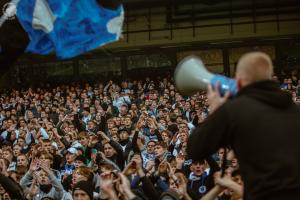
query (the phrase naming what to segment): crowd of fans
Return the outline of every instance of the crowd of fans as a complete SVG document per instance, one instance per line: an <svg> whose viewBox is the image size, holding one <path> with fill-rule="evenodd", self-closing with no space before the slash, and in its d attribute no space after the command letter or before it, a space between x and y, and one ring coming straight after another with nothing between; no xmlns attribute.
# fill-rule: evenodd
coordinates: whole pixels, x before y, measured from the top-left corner
<svg viewBox="0 0 300 200"><path fill-rule="evenodd" d="M167 78L153 81L148 78L142 81L122 81L119 85L113 81L106 83L61 85L56 87L30 88L23 90L14 90L2 92L0 102L0 139L1 143L0 156L0 199L32 199L36 200L63 199L67 200L118 199L197 199L209 200L242 199L243 193L243 182L240 176L238 160L234 157L234 153L228 149L221 149L210 158L203 160L190 160L187 155L186 148L189 135L209 114L209 107L205 93L201 92L189 97L184 97L177 92L173 83ZM290 77L283 79L280 84L281 89L291 92L296 104L300 105L300 83L299 74L293 72ZM274 81L279 79L274 75Z"/></svg>

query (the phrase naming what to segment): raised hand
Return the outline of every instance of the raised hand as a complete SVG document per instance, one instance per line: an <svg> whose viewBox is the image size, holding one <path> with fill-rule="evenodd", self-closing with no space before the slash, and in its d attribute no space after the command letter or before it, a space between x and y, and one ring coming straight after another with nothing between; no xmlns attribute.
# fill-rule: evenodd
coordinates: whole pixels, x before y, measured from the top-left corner
<svg viewBox="0 0 300 200"><path fill-rule="evenodd" d="M32 173L38 170L40 166L39 165L39 160L35 158L31 163L29 168L29 172Z"/></svg>
<svg viewBox="0 0 300 200"><path fill-rule="evenodd" d="M40 168L44 170L48 175L53 175L53 173L48 165L44 162L40 161Z"/></svg>
<svg viewBox="0 0 300 200"><path fill-rule="evenodd" d="M131 190L130 182L129 181L124 174L120 173L117 175L119 175L120 181L120 192L128 199L134 199L135 197L135 196Z"/></svg>
<svg viewBox="0 0 300 200"><path fill-rule="evenodd" d="M212 113L227 101L227 100L230 96L230 92L228 90L226 93L224 96L225 97L222 97L219 90L220 86L220 85L219 81L214 89L212 85L208 85L208 91L207 93L208 101L210 108L210 112Z"/></svg>

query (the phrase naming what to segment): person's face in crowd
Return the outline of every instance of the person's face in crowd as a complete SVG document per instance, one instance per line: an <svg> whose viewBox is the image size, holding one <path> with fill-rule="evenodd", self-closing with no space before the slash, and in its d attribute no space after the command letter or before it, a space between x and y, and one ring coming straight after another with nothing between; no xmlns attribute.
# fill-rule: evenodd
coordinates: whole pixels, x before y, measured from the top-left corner
<svg viewBox="0 0 300 200"><path fill-rule="evenodd" d="M88 178L86 177L81 173L79 169L76 169L72 175L72 183L75 184L81 181L88 181Z"/></svg>
<svg viewBox="0 0 300 200"><path fill-rule="evenodd" d="M90 200L90 198L86 192L82 190L76 189L73 194L73 200Z"/></svg>
<svg viewBox="0 0 300 200"><path fill-rule="evenodd" d="M133 103L131 105L131 110L137 110L137 105Z"/></svg>
<svg viewBox="0 0 300 200"><path fill-rule="evenodd" d="M16 115L16 109L12 109L11 111L11 115Z"/></svg>
<svg viewBox="0 0 300 200"><path fill-rule="evenodd" d="M116 116L115 121L116 126L120 126L121 122L121 118L117 117Z"/></svg>
<svg viewBox="0 0 300 200"><path fill-rule="evenodd" d="M41 118L46 118L47 116L45 111L41 111Z"/></svg>
<svg viewBox="0 0 300 200"><path fill-rule="evenodd" d="M97 121L101 121L101 113L97 112L96 116L95 117L96 122Z"/></svg>
<svg viewBox="0 0 300 200"><path fill-rule="evenodd" d="M120 114L121 116L125 116L127 114L128 110L127 106L121 106L120 110Z"/></svg>
<svg viewBox="0 0 300 200"><path fill-rule="evenodd" d="M112 140L117 141L115 142L119 142L119 138L117 134L116 132L116 134L112 134L111 136Z"/></svg>
<svg viewBox="0 0 300 200"><path fill-rule="evenodd" d="M7 193L6 192L2 185L0 183L0 199L4 199L2 200L6 199L9 200L7 199L11 199Z"/></svg>
<svg viewBox="0 0 300 200"><path fill-rule="evenodd" d="M157 158L159 158L163 156L166 150L167 149L165 149L160 145L155 145L154 149L154 153Z"/></svg>
<svg viewBox="0 0 300 200"><path fill-rule="evenodd" d="M153 93L152 97L153 98L151 99L156 101L158 98L158 97L157 93Z"/></svg>
<svg viewBox="0 0 300 200"><path fill-rule="evenodd" d="M130 117L126 117L125 120L125 126L131 126L132 123Z"/></svg>
<svg viewBox="0 0 300 200"><path fill-rule="evenodd" d="M181 111L180 113L179 109L175 109L174 112L176 116L177 116L181 115Z"/></svg>
<svg viewBox="0 0 300 200"><path fill-rule="evenodd" d="M165 120L164 119L160 119L159 122L159 124L163 126L163 127L167 127L165 126L167 125Z"/></svg>
<svg viewBox="0 0 300 200"><path fill-rule="evenodd" d="M16 144L13 148L13 153L14 157L16 157L20 155L21 154L21 150L22 150L21 146L17 145Z"/></svg>
<svg viewBox="0 0 300 200"><path fill-rule="evenodd" d="M19 136L17 144L22 148L25 146L25 142L24 138L20 138ZM23 130L23 132L24 132L24 131ZM19 133L19 135L20 135L20 134Z"/></svg>
<svg viewBox="0 0 300 200"><path fill-rule="evenodd" d="M10 151L4 150L2 154L3 158L4 158L11 162L13 157L13 155Z"/></svg>
<svg viewBox="0 0 300 200"><path fill-rule="evenodd" d="M191 166L191 171L197 176L201 176L203 173L205 169L205 162L193 162Z"/></svg>
<svg viewBox="0 0 300 200"><path fill-rule="evenodd" d="M89 139L88 137L81 137L79 141L82 146L86 147L88 145Z"/></svg>
<svg viewBox="0 0 300 200"><path fill-rule="evenodd" d="M11 140L9 141L15 141L17 136L15 131L12 131L9 139Z"/></svg>
<svg viewBox="0 0 300 200"><path fill-rule="evenodd" d="M169 95L169 89L165 89L164 92L164 94Z"/></svg>
<svg viewBox="0 0 300 200"><path fill-rule="evenodd" d="M184 142L186 142L188 138L188 134L186 132L182 131L180 132L179 133L179 139L181 143Z"/></svg>
<svg viewBox="0 0 300 200"><path fill-rule="evenodd" d="M0 199L5 200L11 200L11 199L8 193L6 191L2 196L2 198Z"/></svg>
<svg viewBox="0 0 300 200"><path fill-rule="evenodd" d="M296 99L295 101L296 105L300 106L300 98L298 98L300 97L296 98Z"/></svg>
<svg viewBox="0 0 300 200"><path fill-rule="evenodd" d="M87 123L87 128L90 130L95 128L95 126L94 122L90 121Z"/></svg>
<svg viewBox="0 0 300 200"><path fill-rule="evenodd" d="M218 155L219 160L223 160L224 156L224 152L225 152L223 148L221 148L220 150L219 148Z"/></svg>
<svg viewBox="0 0 300 200"><path fill-rule="evenodd" d="M49 181L48 175L44 170L40 170L38 173L38 183L41 185L45 185L50 184L50 179Z"/></svg>
<svg viewBox="0 0 300 200"><path fill-rule="evenodd" d="M175 95L175 91L173 90L171 90L169 95L172 97L176 96Z"/></svg>
<svg viewBox="0 0 300 200"><path fill-rule="evenodd" d="M10 111L6 111L6 115L5 113L7 119L8 118L11 116L11 112Z"/></svg>
<svg viewBox="0 0 300 200"><path fill-rule="evenodd" d="M144 103L145 106L149 106L150 104L149 100L147 98Z"/></svg>
<svg viewBox="0 0 300 200"><path fill-rule="evenodd" d="M75 129L74 125L72 124L68 126L70 130L70 131L74 131Z"/></svg>
<svg viewBox="0 0 300 200"><path fill-rule="evenodd" d="M112 129L114 126L114 122L113 121L109 121L108 123L107 121L107 125L108 129Z"/></svg>
<svg viewBox="0 0 300 200"><path fill-rule="evenodd" d="M17 166L21 166L28 167L28 163L29 165L28 160L25 155L19 155L17 158Z"/></svg>
<svg viewBox="0 0 300 200"><path fill-rule="evenodd" d="M50 153L52 152L52 146L50 141L43 141L42 144L42 148L46 151Z"/></svg>
<svg viewBox="0 0 300 200"><path fill-rule="evenodd" d="M104 153L105 157L110 158L115 154L115 151L112 146L108 143L107 142L104 146Z"/></svg>
<svg viewBox="0 0 300 200"><path fill-rule="evenodd" d="M52 165L52 161L49 157L48 159L43 153L39 158L39 160L46 164L50 169L51 163Z"/></svg>
<svg viewBox="0 0 300 200"><path fill-rule="evenodd" d="M7 120L7 128L9 128L13 125L13 121L11 120Z"/></svg>
<svg viewBox="0 0 300 200"><path fill-rule="evenodd" d="M90 107L90 112L91 114L95 114L96 112L95 107Z"/></svg>
<svg viewBox="0 0 300 200"><path fill-rule="evenodd" d="M178 127L180 132L184 131L187 132L188 132L188 128L186 124L185 123L180 123ZM180 121L182 122L182 120Z"/></svg>
<svg viewBox="0 0 300 200"><path fill-rule="evenodd" d="M186 111L187 110L190 110L191 109L191 105L190 102L186 102L184 107Z"/></svg>
<svg viewBox="0 0 300 200"><path fill-rule="evenodd" d="M121 117L121 124L120 122L121 126L123 126L125 125L125 117Z"/></svg>
<svg viewBox="0 0 300 200"><path fill-rule="evenodd" d="M163 131L161 135L163 140L163 141L168 144L170 140L168 133L164 131L164 133Z"/></svg>
<svg viewBox="0 0 300 200"><path fill-rule="evenodd" d="M5 116L5 111L3 109L1 112L1 116Z"/></svg>
<svg viewBox="0 0 300 200"><path fill-rule="evenodd" d="M182 145L181 150L184 156L185 155L187 154L186 148L187 150L187 142L183 142Z"/></svg>
<svg viewBox="0 0 300 200"><path fill-rule="evenodd" d="M45 107L45 111L46 113L50 113L50 109L47 105L47 107Z"/></svg>
<svg viewBox="0 0 300 200"><path fill-rule="evenodd" d="M29 120L33 119L34 117L33 113L31 112L33 111L27 111L27 116Z"/></svg>
<svg viewBox="0 0 300 200"><path fill-rule="evenodd" d="M78 167L85 166L84 162L83 162L80 160L75 160L74 165L77 170Z"/></svg>
<svg viewBox="0 0 300 200"><path fill-rule="evenodd" d="M73 154L69 152L67 152L66 157L66 161L68 164L72 164L74 161L76 157L76 154Z"/></svg>
<svg viewBox="0 0 300 200"><path fill-rule="evenodd" d="M80 101L81 100L77 99L75 100L75 104L77 107L80 106Z"/></svg>
<svg viewBox="0 0 300 200"><path fill-rule="evenodd" d="M111 130L111 134L117 134L118 132L118 128L117 127L113 127Z"/></svg>
<svg viewBox="0 0 300 200"><path fill-rule="evenodd" d="M175 181L171 178L169 180L169 188L175 190L175 192L178 188L178 186Z"/></svg>
<svg viewBox="0 0 300 200"><path fill-rule="evenodd" d="M110 98L108 96L104 96L103 98L103 102L107 103L108 104L112 103L111 102Z"/></svg>
<svg viewBox="0 0 300 200"><path fill-rule="evenodd" d="M126 140L129 138L129 135L127 131L121 131L119 135L121 141L125 141Z"/></svg>
<svg viewBox="0 0 300 200"><path fill-rule="evenodd" d="M27 127L26 126L25 120L20 120L19 123L20 127L25 128L23 127Z"/></svg>
<svg viewBox="0 0 300 200"><path fill-rule="evenodd" d="M158 117L163 117L164 115L164 114L163 110L159 110L158 115Z"/></svg>

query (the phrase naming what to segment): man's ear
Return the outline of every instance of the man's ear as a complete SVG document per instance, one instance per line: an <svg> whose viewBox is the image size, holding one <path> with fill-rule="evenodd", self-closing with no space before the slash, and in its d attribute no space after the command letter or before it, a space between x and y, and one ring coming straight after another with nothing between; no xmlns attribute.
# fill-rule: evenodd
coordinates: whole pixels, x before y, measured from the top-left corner
<svg viewBox="0 0 300 200"><path fill-rule="evenodd" d="M238 92L242 87L242 84L241 79L236 79L237 85Z"/></svg>

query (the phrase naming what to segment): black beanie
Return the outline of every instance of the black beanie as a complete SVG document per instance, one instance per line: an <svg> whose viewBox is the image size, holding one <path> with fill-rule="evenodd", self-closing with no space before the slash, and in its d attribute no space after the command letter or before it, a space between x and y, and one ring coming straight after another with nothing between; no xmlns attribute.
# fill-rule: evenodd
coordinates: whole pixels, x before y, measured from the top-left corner
<svg viewBox="0 0 300 200"><path fill-rule="evenodd" d="M77 183L73 188L73 196L76 189L77 190L81 190L85 191L90 198L90 200L93 200L93 187L91 183L87 181L81 181Z"/></svg>

